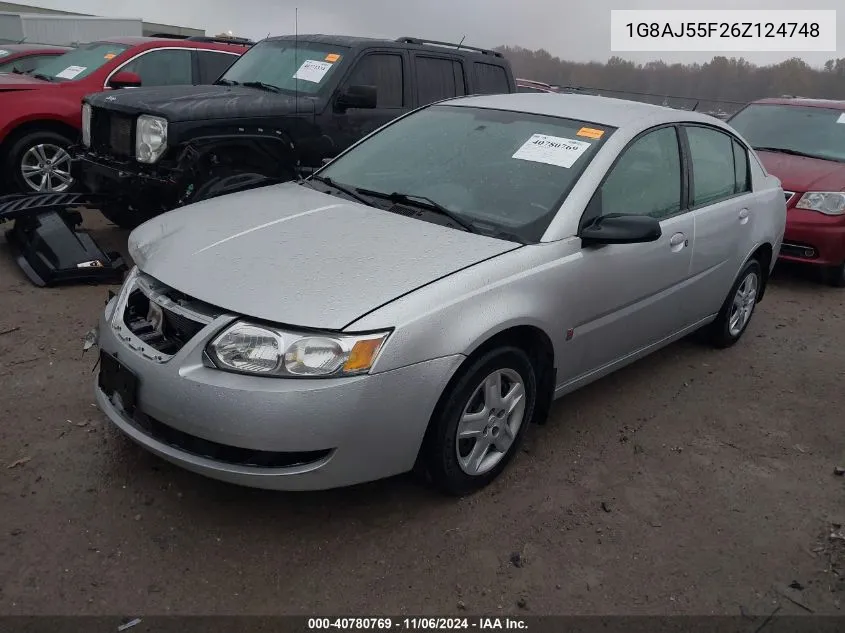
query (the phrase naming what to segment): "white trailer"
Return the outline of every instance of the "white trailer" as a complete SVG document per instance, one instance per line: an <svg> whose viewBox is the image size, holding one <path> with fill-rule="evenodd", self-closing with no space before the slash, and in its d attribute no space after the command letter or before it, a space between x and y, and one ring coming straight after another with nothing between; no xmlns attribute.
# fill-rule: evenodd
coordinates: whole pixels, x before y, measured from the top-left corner
<svg viewBox="0 0 845 633"><path fill-rule="evenodd" d="M0 40L31 43L59 45L76 45L112 37L139 36L143 35L143 21L139 18L118 18L87 16L74 16L43 14L27 14L0 12Z"/></svg>

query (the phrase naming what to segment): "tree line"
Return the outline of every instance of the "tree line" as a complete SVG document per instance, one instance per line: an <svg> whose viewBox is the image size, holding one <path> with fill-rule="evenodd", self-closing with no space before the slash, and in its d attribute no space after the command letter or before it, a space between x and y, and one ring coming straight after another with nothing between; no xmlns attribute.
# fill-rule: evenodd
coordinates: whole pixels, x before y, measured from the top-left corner
<svg viewBox="0 0 845 633"><path fill-rule="evenodd" d="M602 94L608 94L672 106L730 112L755 99L787 95L831 99L845 99L845 58L831 59L818 69L795 57L774 65L762 66L752 64L743 58L716 56L710 62L686 64L657 61L639 64L614 56L606 62L574 62L552 56L548 51L506 46L498 48L510 62L517 77L536 80L559 86L591 88Z"/></svg>

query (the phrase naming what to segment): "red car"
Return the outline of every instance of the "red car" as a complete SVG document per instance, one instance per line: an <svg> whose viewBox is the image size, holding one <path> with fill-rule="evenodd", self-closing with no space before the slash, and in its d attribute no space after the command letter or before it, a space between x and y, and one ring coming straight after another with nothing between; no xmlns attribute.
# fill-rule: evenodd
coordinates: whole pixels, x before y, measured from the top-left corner
<svg viewBox="0 0 845 633"><path fill-rule="evenodd" d="M214 38L189 38L185 39L124 37L85 44L44 62L30 74L0 74L0 178L6 177L5 188L20 192L35 191L59 192L69 190L74 184L70 174L70 155L67 148L77 142L81 129L81 100L86 94L119 88L189 84L196 85L213 83L251 45Z"/></svg>
<svg viewBox="0 0 845 633"><path fill-rule="evenodd" d="M845 287L845 102L799 98L761 99L748 105L729 119L729 123L753 145L768 172L780 179L787 199L787 222L779 259L819 266L831 285Z"/></svg>
<svg viewBox="0 0 845 633"><path fill-rule="evenodd" d="M558 91L555 88L549 84L537 81L517 78L516 80L517 88L517 92L524 93L554 93Z"/></svg>
<svg viewBox="0 0 845 633"><path fill-rule="evenodd" d="M21 43L17 44L8 44L0 43L0 73L21 72L27 72L33 70L41 63L48 59L65 53L73 49L71 47Z"/></svg>

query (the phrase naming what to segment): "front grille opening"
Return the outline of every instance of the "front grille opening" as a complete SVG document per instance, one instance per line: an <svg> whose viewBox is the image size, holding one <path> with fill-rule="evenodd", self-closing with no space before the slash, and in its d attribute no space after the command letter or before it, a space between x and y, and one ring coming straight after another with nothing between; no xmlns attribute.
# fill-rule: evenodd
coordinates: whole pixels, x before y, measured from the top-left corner
<svg viewBox="0 0 845 633"><path fill-rule="evenodd" d="M814 259L818 257L818 251L813 246L797 243L793 243L783 242L781 246L780 254L787 256L804 259Z"/></svg>
<svg viewBox="0 0 845 633"><path fill-rule="evenodd" d="M160 306L151 301L139 288L130 293L124 310L123 321L132 333L143 342L159 352L170 355L175 354L187 343L203 329L204 324L198 322Z"/></svg>
<svg viewBox="0 0 845 633"><path fill-rule="evenodd" d="M91 142L92 148L99 153L130 158L134 153L134 118L128 115L111 111L101 108L93 108L91 123Z"/></svg>
<svg viewBox="0 0 845 633"><path fill-rule="evenodd" d="M218 443L194 436L171 427L137 410L133 420L135 427L149 436L174 448L196 456L235 465L265 468L287 468L310 464L323 459L330 454L331 449L294 452L282 452L247 449Z"/></svg>

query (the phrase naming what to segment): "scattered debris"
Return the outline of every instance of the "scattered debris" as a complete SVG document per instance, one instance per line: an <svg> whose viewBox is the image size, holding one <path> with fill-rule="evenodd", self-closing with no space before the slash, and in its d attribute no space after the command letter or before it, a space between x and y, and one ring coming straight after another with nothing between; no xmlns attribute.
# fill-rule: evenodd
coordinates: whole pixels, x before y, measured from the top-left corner
<svg viewBox="0 0 845 633"><path fill-rule="evenodd" d="M88 425L88 422L86 421L80 421L82 422L77 422L76 425L78 427L84 427Z"/></svg>
<svg viewBox="0 0 845 633"><path fill-rule="evenodd" d="M524 564L524 560L520 552L513 552L510 557L511 564L518 568L522 568Z"/></svg>
<svg viewBox="0 0 845 633"><path fill-rule="evenodd" d="M796 580L795 580L788 586L792 589L798 590L799 591L803 591L804 587L803 585Z"/></svg>
<svg viewBox="0 0 845 633"><path fill-rule="evenodd" d="M845 467L839 466L838 466L834 468L834 474L837 476L841 476L845 475Z"/></svg>
<svg viewBox="0 0 845 633"><path fill-rule="evenodd" d="M14 537L22 535L24 532L24 530L20 528L15 528L10 531L10 535Z"/></svg>
<svg viewBox="0 0 845 633"><path fill-rule="evenodd" d="M780 585L775 585L776 592L794 604L810 613L814 613L814 610L805 603L793 590L788 587Z"/></svg>
<svg viewBox="0 0 845 633"><path fill-rule="evenodd" d="M12 333L16 331L20 330L20 327L15 327L1 331L0 332L0 336Z"/></svg>
<svg viewBox="0 0 845 633"><path fill-rule="evenodd" d="M83 339L83 355L93 346L96 344L97 338L97 329L95 328L87 332Z"/></svg>
<svg viewBox="0 0 845 633"><path fill-rule="evenodd" d="M516 605L517 604L518 608L523 609L527 609L527 601L524 597L520 597L517 601Z"/></svg>
<svg viewBox="0 0 845 633"><path fill-rule="evenodd" d="M8 469L12 469L17 467L22 466L29 462L33 458L29 457L23 457L11 463L8 467Z"/></svg>
<svg viewBox="0 0 845 633"><path fill-rule="evenodd" d="M601 502L601 508L604 512L609 513L611 512L611 510L609 506L605 501Z"/></svg>
<svg viewBox="0 0 845 633"><path fill-rule="evenodd" d="M32 357L27 359L15 361L12 361L8 364L11 366L25 364L37 361L40 358L36 357Z"/></svg>
<svg viewBox="0 0 845 633"><path fill-rule="evenodd" d="M121 632L131 628L139 624L142 620L140 618L136 618L124 624L123 624L118 627L118 632Z"/></svg>
<svg viewBox="0 0 845 633"><path fill-rule="evenodd" d="M466 610L466 605L463 600L459 600L457 603L457 608L460 610Z"/></svg>

